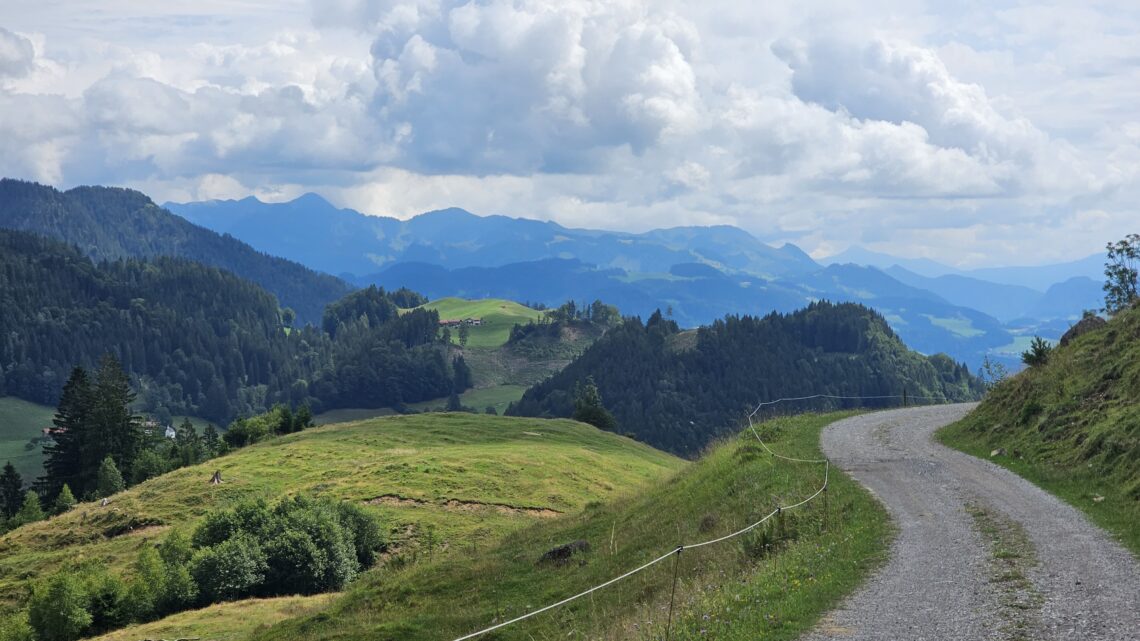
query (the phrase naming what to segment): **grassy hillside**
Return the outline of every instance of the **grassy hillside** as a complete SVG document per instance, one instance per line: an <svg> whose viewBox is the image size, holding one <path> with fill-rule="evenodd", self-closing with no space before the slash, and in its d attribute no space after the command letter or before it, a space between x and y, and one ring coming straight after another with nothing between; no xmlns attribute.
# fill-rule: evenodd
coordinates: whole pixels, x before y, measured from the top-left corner
<svg viewBox="0 0 1140 641"><path fill-rule="evenodd" d="M367 503L382 519L396 546L417 551L429 540L435 548L485 546L507 532L557 514L579 512L587 503L638 490L685 465L680 460L635 442L572 421L516 419L464 414L430 414L384 418L320 427L255 445L201 465L178 470L111 497L110 505L82 504L63 516L22 527L0 538L0 602L19 602L29 581L71 561L96 559L115 568L123 568L141 548L173 527L188 527L213 508L251 497L275 498L299 492ZM221 470L223 485L211 485L208 481L215 470Z"/></svg>
<svg viewBox="0 0 1140 641"><path fill-rule="evenodd" d="M30 450L27 446L32 439L42 436L42 429L51 426L54 409L49 407L28 402L12 397L0 397L0 465L10 461L27 483L43 473L43 452L42 443L36 443Z"/></svg>
<svg viewBox="0 0 1140 641"><path fill-rule="evenodd" d="M1140 308L1116 316L1107 325L1054 350L1047 364L1028 369L998 385L969 417L939 433L945 443L1010 468L1078 507L1140 554L1140 357ZM1006 454L989 457L992 451L1002 447Z"/></svg>
<svg viewBox="0 0 1140 641"><path fill-rule="evenodd" d="M476 348L489 348L498 347L506 343L513 325L541 319L546 313L532 309L515 302L501 299L466 300L461 298L444 298L427 303L423 307L437 311L441 320L474 318L482 320L482 326L470 327L470 334L467 345ZM451 328L452 341L458 344L458 328Z"/></svg>
<svg viewBox="0 0 1140 641"><path fill-rule="evenodd" d="M821 466L777 461L763 452L747 434L730 439L669 479L638 495L590 504L584 512L517 530L495 545L471 550L460 548L424 563L379 569L366 574L326 611L290 620L252 634L255 641L320 640L447 640L541 607L630 570L684 543L712 539L733 531L769 512L775 505L795 502L813 493L823 479ZM806 630L884 558L890 537L887 515L871 496L834 469L828 498L785 513L783 530L789 537L767 554L756 536L685 551L679 558L673 636L680 639L793 639ZM566 606L487 635L487 639L662 639L674 568L672 559ZM819 456L818 432L838 415L774 420L761 429L778 451L797 456ZM545 552L572 541L585 541L589 547L563 564L538 562ZM773 525L768 532L776 537L781 530Z"/></svg>
<svg viewBox="0 0 1140 641"><path fill-rule="evenodd" d="M218 604L197 610L182 612L157 621L125 628L94 638L94 641L137 641L141 639L176 639L197 638L215 641L229 641L248 637L259 626L270 625L287 619L314 613L326 607L335 598L336 594L320 594L311 596L296 596L261 599L254 599Z"/></svg>

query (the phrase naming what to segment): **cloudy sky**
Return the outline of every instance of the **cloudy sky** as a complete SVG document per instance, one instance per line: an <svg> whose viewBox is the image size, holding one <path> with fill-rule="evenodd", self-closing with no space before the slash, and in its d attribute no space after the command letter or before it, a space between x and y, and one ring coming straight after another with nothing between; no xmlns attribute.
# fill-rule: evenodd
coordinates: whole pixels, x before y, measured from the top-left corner
<svg viewBox="0 0 1140 641"><path fill-rule="evenodd" d="M961 266L1039 263L1085 256L1140 227L1140 6L1135 2L922 2L882 0L778 3L614 0L501 1L389 0L260 1L4 0L0 8L0 174L58 185L111 184L139 188L160 202L243 197L282 200L313 190L340 205L399 218L455 204L472 211L557 220L566 225L628 230L691 224L735 223L769 242L792 241L819 257L855 244L910 257L926 256Z"/></svg>

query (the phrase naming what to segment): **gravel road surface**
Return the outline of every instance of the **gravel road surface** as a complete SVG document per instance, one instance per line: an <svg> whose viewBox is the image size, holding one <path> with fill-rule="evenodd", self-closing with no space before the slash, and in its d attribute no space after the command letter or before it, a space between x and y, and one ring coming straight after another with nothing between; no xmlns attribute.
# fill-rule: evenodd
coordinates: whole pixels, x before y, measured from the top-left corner
<svg viewBox="0 0 1140 641"><path fill-rule="evenodd" d="M974 405L965 404L897 410L863 415L835 423L823 432L822 448L831 461L871 490L887 508L899 532L887 563L860 589L805 638L812 640L956 640L1011 639L1140 641L1140 565L1125 549L1071 507L1003 468L932 442L933 431L963 417ZM986 523L1007 523L1003 531L1021 536L1023 551L1012 555L995 545L992 532L981 526L978 514L986 514ZM1008 555L1028 560L1022 572L1002 573Z"/></svg>

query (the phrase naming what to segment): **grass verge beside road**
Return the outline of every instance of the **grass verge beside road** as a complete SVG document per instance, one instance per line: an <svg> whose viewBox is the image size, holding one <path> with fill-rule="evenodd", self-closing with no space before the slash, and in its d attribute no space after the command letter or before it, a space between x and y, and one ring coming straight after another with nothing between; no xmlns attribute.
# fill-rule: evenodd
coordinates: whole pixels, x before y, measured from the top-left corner
<svg viewBox="0 0 1140 641"><path fill-rule="evenodd" d="M822 483L823 466L775 460L761 449L748 432L713 448L705 457L648 490L612 501L591 503L584 512L536 524L510 534L493 546L468 549L460 541L448 553L401 567L395 564L368 573L327 611L288 621L253 634L256 641L317 640L423 640L445 641L552 603L623 573L683 544L712 539L739 529L780 505L792 504L812 494ZM868 492L837 470L832 471L830 492L805 506L787 513L746 536L680 554L672 630L673 639L792 639L809 629L885 559L892 533L886 513ZM495 639L656 639L665 631L675 560L671 558L621 582L564 606L488 635ZM775 450L796 457L820 457L819 434L823 427L844 415L776 419L760 428ZM579 550L560 563L539 561L543 555L561 545L580 541Z"/></svg>

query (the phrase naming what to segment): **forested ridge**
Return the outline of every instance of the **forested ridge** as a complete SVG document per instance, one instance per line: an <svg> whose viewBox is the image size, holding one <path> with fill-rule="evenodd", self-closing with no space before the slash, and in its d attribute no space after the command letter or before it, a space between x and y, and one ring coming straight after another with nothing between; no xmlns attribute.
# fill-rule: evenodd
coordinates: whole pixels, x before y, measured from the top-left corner
<svg viewBox="0 0 1140 641"><path fill-rule="evenodd" d="M388 293L375 287L351 293L334 309L384 308L384 317L352 315L336 319L336 338L317 326L287 327L288 316L262 288L223 270L176 258L130 259L95 263L72 246L31 234L0 229L0 393L54 406L73 366L94 367L106 353L114 355L133 378L145 411L162 416L189 414L225 423L236 416L256 414L280 403L292 406L307 404L315 411L337 407L376 407L440 397L451 393L454 383L448 348L434 338L439 316L427 309L396 315L390 296L407 297L407 292Z"/></svg>
<svg viewBox="0 0 1140 641"><path fill-rule="evenodd" d="M106 187L78 187L64 192L40 184L10 179L0 179L0 227L37 233L73 244L95 261L166 256L183 258L224 269L258 284L278 298L283 306L293 308L302 322L317 323L326 305L348 293L352 287L338 278L312 270L292 261L264 254L228 235L221 235L196 225L159 207L144 194L130 189Z"/></svg>
<svg viewBox="0 0 1140 641"><path fill-rule="evenodd" d="M759 401L816 394L859 396L901 395L933 397L940 400L973 400L982 393L981 383L962 365L943 355L927 357L907 349L879 314L860 305L820 302L791 314L774 313L764 317L730 316L692 333L680 333L676 324L656 312L645 324L634 318L613 329L558 374L533 387L507 413L528 416L570 416L581 409L582 389L592 391L591 378L604 406L617 421L617 430L667 451L690 456L697 454L714 439L738 428L741 418ZM823 409L818 403L809 409Z"/></svg>

